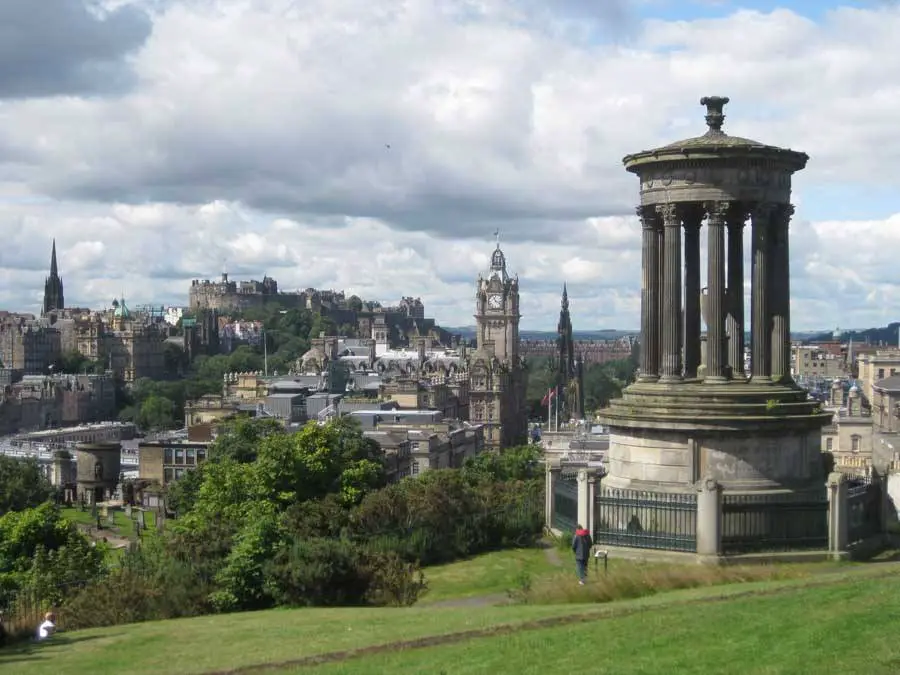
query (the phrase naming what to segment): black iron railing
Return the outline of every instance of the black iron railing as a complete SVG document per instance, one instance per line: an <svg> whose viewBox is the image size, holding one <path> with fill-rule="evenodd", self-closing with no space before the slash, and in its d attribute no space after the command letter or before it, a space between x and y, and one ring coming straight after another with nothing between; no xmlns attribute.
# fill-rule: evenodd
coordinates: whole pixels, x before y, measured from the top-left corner
<svg viewBox="0 0 900 675"><path fill-rule="evenodd" d="M722 505L722 551L726 554L758 552L779 552L795 550L828 549L828 503L826 495L807 495L786 493L762 495L724 495Z"/></svg>
<svg viewBox="0 0 900 675"><path fill-rule="evenodd" d="M694 494L672 494L620 489L607 489L595 497L594 523L594 538L597 543L610 545L652 549L691 552L696 551L696 530L697 500Z"/></svg>
<svg viewBox="0 0 900 675"><path fill-rule="evenodd" d="M871 481L868 477L851 478L848 487L848 545L853 545L877 534L881 528L881 511L880 507L881 495L881 487L879 483Z"/></svg>

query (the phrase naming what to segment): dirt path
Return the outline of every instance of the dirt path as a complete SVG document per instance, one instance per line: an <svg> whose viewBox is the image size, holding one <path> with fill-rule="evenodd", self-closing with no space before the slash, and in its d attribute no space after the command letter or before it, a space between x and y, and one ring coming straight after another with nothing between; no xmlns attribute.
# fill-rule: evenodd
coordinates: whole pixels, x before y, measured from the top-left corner
<svg viewBox="0 0 900 675"><path fill-rule="evenodd" d="M549 563L553 566L558 567L562 567L564 563L557 548L551 544L547 544L544 548L545 555Z"/></svg>
<svg viewBox="0 0 900 675"><path fill-rule="evenodd" d="M451 599L440 601L427 605L428 609L435 608L446 608L469 607L475 608L495 606L509 603L509 597L505 594L490 594L485 595Z"/></svg>

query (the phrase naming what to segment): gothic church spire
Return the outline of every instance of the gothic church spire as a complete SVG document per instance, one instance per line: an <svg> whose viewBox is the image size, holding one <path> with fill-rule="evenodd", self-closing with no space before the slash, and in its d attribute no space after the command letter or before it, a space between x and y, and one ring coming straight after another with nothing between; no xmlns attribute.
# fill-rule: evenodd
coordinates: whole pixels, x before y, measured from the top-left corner
<svg viewBox="0 0 900 675"><path fill-rule="evenodd" d="M54 237L52 245L50 268L50 273L45 282L45 287L43 304L42 309L42 315L46 315L52 312L64 309L64 298L63 283L58 272L58 268L56 246Z"/></svg>

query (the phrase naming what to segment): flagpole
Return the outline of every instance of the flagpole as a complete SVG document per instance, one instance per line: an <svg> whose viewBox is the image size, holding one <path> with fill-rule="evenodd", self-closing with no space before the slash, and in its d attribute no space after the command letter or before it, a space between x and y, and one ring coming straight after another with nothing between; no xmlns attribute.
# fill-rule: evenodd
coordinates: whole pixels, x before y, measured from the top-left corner
<svg viewBox="0 0 900 675"><path fill-rule="evenodd" d="M547 428L548 432L552 432L552 398L550 395L549 389L548 391L547 397L548 401L548 417L547 421L548 425Z"/></svg>
<svg viewBox="0 0 900 675"><path fill-rule="evenodd" d="M555 430L558 434L559 430L559 399L558 384L554 389L554 399L556 399L555 414Z"/></svg>

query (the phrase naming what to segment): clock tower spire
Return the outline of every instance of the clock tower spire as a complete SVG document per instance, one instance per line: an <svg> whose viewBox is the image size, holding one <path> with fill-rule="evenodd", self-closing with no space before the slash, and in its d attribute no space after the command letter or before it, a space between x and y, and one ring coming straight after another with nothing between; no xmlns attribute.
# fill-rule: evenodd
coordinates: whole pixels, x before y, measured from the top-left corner
<svg viewBox="0 0 900 675"><path fill-rule="evenodd" d="M520 310L518 277L509 274L505 255L499 244L499 232L496 232L497 242L490 259L490 266L486 275L479 275L476 284L476 306L475 310L477 348L471 357L469 365L470 381L470 420L484 425L486 446L496 448L527 442L527 422L525 408L525 392L527 376L519 351L519 336Z"/></svg>

